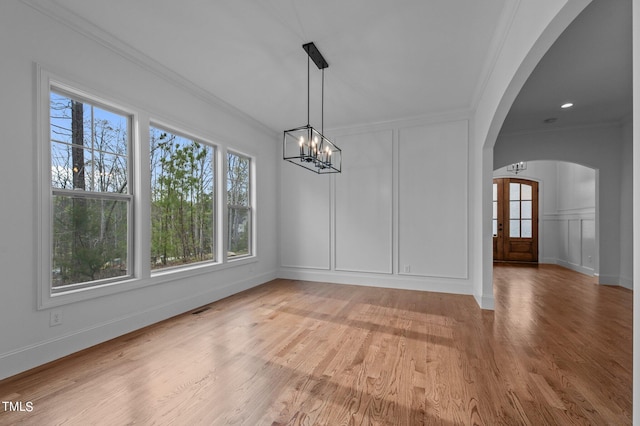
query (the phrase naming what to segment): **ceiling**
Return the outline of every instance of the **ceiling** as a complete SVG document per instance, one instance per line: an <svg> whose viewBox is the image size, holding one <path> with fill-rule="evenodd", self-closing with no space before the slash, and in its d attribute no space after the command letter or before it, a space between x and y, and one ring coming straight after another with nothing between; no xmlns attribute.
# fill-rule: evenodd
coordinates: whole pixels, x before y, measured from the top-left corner
<svg viewBox="0 0 640 426"><path fill-rule="evenodd" d="M540 61L518 95L505 120L501 132L506 133L620 122L632 118L632 25L631 0L594 0L563 33ZM559 106L569 101L575 105L565 110ZM544 123L549 119L556 119L550 123Z"/></svg>
<svg viewBox="0 0 640 426"><path fill-rule="evenodd" d="M394 0L322 0L184 0L25 0L74 25L169 76L180 76L180 80L220 100L277 132L307 123L307 56L301 45L312 40L330 64L325 73L325 128L355 126L407 118L416 118L472 109L495 56L512 2L505 0ZM546 55L517 98L503 128L506 132L535 128L546 118L558 117L553 126L618 119L631 110L631 0L595 0ZM321 72L311 63L311 124L319 127ZM558 111L558 104L570 99L577 105L570 111Z"/></svg>

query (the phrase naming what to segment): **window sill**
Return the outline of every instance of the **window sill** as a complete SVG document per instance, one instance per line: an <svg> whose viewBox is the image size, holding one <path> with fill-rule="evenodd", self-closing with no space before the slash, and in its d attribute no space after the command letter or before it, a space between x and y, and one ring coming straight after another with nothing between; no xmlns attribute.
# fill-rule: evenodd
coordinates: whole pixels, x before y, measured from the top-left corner
<svg viewBox="0 0 640 426"><path fill-rule="evenodd" d="M150 278L144 278L134 277L126 280L113 282L97 286L83 288L44 296L38 305L38 310L43 310L102 297L114 295L134 290L139 290L146 287L168 283L204 274L209 274L228 269L240 267L258 262L257 256L254 255L230 260L225 263L204 263L172 268L170 269L152 272Z"/></svg>
<svg viewBox="0 0 640 426"><path fill-rule="evenodd" d="M195 264L179 267L168 268L164 270L151 271L151 277L152 285L168 282L199 275L205 274L236 267L258 262L257 256L253 255L237 259L228 260L226 263L216 262Z"/></svg>

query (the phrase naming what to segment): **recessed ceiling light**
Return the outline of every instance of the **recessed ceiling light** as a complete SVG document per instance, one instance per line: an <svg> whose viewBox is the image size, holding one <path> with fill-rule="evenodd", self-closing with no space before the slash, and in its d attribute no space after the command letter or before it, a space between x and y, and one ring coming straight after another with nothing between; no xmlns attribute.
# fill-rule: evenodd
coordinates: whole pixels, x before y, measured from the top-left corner
<svg viewBox="0 0 640 426"><path fill-rule="evenodd" d="M562 110L563 109L565 109L573 107L574 104L570 102L568 102L561 105Z"/></svg>

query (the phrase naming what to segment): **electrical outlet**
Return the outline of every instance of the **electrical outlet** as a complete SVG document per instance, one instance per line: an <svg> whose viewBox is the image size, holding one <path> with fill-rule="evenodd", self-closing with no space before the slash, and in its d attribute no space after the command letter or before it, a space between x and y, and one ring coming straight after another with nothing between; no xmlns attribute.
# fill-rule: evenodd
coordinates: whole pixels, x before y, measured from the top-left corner
<svg viewBox="0 0 640 426"><path fill-rule="evenodd" d="M61 325L63 321L63 314L62 310L54 310L50 312L50 325L51 327L59 325Z"/></svg>
<svg viewBox="0 0 640 426"><path fill-rule="evenodd" d="M411 266L409 265L404 265L404 273L410 273L411 271Z"/></svg>
<svg viewBox="0 0 640 426"><path fill-rule="evenodd" d="M591 264L592 262L592 256L588 256L588 263Z"/></svg>

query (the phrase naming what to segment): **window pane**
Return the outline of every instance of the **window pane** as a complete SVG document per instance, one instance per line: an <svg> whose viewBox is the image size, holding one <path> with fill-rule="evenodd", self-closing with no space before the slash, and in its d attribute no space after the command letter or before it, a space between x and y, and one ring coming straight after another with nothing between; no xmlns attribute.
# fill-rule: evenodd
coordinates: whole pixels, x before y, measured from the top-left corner
<svg viewBox="0 0 640 426"><path fill-rule="evenodd" d="M521 189L522 193L521 198L523 200L532 200L532 186L530 185L522 184Z"/></svg>
<svg viewBox="0 0 640 426"><path fill-rule="evenodd" d="M510 216L509 214L510 219L519 219L520 217L520 202L518 201L511 201L510 204Z"/></svg>
<svg viewBox="0 0 640 426"><path fill-rule="evenodd" d="M498 199L498 185L497 183L493 183L493 201L497 201Z"/></svg>
<svg viewBox="0 0 640 426"><path fill-rule="evenodd" d="M155 269L213 260L215 251L214 224L214 148L158 128L150 127L151 206L151 268Z"/></svg>
<svg viewBox="0 0 640 426"><path fill-rule="evenodd" d="M493 219L497 219L498 208L498 204L497 201L494 201L493 204Z"/></svg>
<svg viewBox="0 0 640 426"><path fill-rule="evenodd" d="M72 115L71 110L71 99L51 91L50 96L50 138L53 140L70 144L72 143L71 119Z"/></svg>
<svg viewBox="0 0 640 426"><path fill-rule="evenodd" d="M493 236L497 236L497 220L494 219L492 222L493 222Z"/></svg>
<svg viewBox="0 0 640 426"><path fill-rule="evenodd" d="M250 244L251 240L250 180L251 160L250 158L234 154L228 152L227 159L227 177L226 186L227 190L228 218L227 239L228 241L227 252L228 257L231 257L251 254L251 248Z"/></svg>
<svg viewBox="0 0 640 426"><path fill-rule="evenodd" d="M71 145L62 144L53 142L51 145L51 175L52 187L64 189L73 189L73 175L71 163L72 153Z"/></svg>
<svg viewBox="0 0 640 426"><path fill-rule="evenodd" d="M56 287L129 275L127 270L128 236L128 200L90 199L81 197L53 196L52 271L52 286Z"/></svg>
<svg viewBox="0 0 640 426"><path fill-rule="evenodd" d="M525 219L532 219L532 201L522 201L521 204L522 214L522 218Z"/></svg>
<svg viewBox="0 0 640 426"><path fill-rule="evenodd" d="M530 220L522 220L522 225L521 223L522 229L522 237L525 238L532 238L532 221Z"/></svg>
<svg viewBox="0 0 640 426"><path fill-rule="evenodd" d="M227 185L227 199L229 205L240 206L249 206L249 183L250 159L248 158L232 154L228 154Z"/></svg>
<svg viewBox="0 0 640 426"><path fill-rule="evenodd" d="M509 234L511 238L516 238L520 237L520 221L518 220L510 220L510 230Z"/></svg>
<svg viewBox="0 0 640 426"><path fill-rule="evenodd" d="M50 100L51 171L52 183L53 188L81 190L96 192L128 193L128 163L129 117L56 93L51 91Z"/></svg>
<svg viewBox="0 0 640 426"><path fill-rule="evenodd" d="M512 200L520 200L520 184L518 183L510 183L510 195L509 199Z"/></svg>
<svg viewBox="0 0 640 426"><path fill-rule="evenodd" d="M249 210L246 208L237 208L231 207L228 209L229 233L229 243L227 256L230 257L245 255L249 254L249 246L250 224Z"/></svg>
<svg viewBox="0 0 640 426"><path fill-rule="evenodd" d="M130 219L129 175L130 119L128 115L106 109L95 104L51 89L49 93L49 115L50 155L49 162L52 191L51 202L51 291L59 293L75 288L77 284L91 285L98 281L129 277L133 274L129 269L128 255L132 238ZM75 192L67 194L68 189Z"/></svg>

